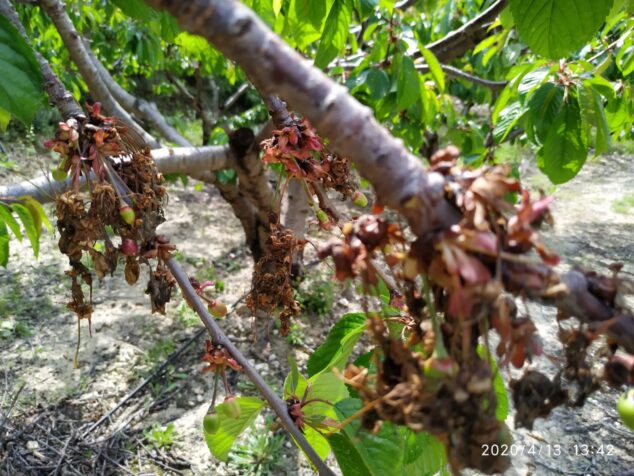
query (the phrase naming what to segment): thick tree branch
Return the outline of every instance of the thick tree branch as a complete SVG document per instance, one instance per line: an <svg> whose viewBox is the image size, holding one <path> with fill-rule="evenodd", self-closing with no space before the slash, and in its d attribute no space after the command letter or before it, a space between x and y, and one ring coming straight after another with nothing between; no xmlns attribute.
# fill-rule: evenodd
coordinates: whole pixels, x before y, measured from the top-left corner
<svg viewBox="0 0 634 476"><path fill-rule="evenodd" d="M207 146L202 147L166 148L152 150L151 154L160 173L182 173L193 176L197 176L203 171L215 171L232 167L235 160L229 146ZM40 177L9 186L0 186L0 200L9 200L24 196L30 196L42 203L53 201L55 196L62 193L70 188L70 180L64 180L58 181L52 178L51 173Z"/></svg>
<svg viewBox="0 0 634 476"><path fill-rule="evenodd" d="M40 0L39 4L47 13L53 22L81 75L95 99L101 102L106 111L120 119L142 137L145 142L152 148L159 148L160 146L157 140L139 126L112 96L91 59L80 37L68 15L63 4L57 0Z"/></svg>
<svg viewBox="0 0 634 476"><path fill-rule="evenodd" d="M330 146L337 152L352 159L360 171L376 188L379 201L397 210L407 219L414 234L424 239L429 233L454 223L460 219L458 212L444 198L444 179L439 175L426 172L418 159L405 150L402 142L395 139L376 122L368 108L363 107L342 88L307 62L268 29L260 19L247 8L235 0L147 0L151 5L169 10L186 30L204 36L217 48L243 68L262 93L279 95L313 123L319 132L330 140ZM548 274L550 284L562 283L562 294L556 298L550 295L548 302L566 311L578 313L583 321L614 326L621 332L634 326L634 318L609 307L592 305L598 300L587 281L577 279L568 274L561 276L546 267L543 272ZM630 352L634 352L634 338L629 334L618 341ZM530 297L544 299L544 289L536 289L529 292ZM532 267L524 274L539 273L540 267ZM620 337L613 327L607 331L614 338ZM502 1L498 1L491 8L501 8ZM530 285L524 282L518 292Z"/></svg>
<svg viewBox="0 0 634 476"><path fill-rule="evenodd" d="M100 76L113 97L125 110L133 113L144 119L162 135L165 139L182 147L191 147L191 144L174 128L170 126L154 104L134 96L120 86L88 46L88 42L84 40L86 51L90 57Z"/></svg>
<svg viewBox="0 0 634 476"><path fill-rule="evenodd" d="M44 81L43 87L47 93L50 100L60 112L64 118L79 117L84 115L83 110L53 72L48 62L42 56L39 52L33 50L36 58L40 66ZM5 16L16 28L28 43L29 39L16 11L8 0L0 0L0 15Z"/></svg>
<svg viewBox="0 0 634 476"><path fill-rule="evenodd" d="M462 56L465 52L474 47L487 36L487 27L507 5L507 0L498 0L479 15L474 18L457 29L449 33L444 37L434 42L427 44L426 48L433 52L434 54L441 63L446 63L457 57ZM422 56L421 52L416 52L413 57L417 58Z"/></svg>
<svg viewBox="0 0 634 476"><path fill-rule="evenodd" d="M439 174L426 174L420 161L405 148L402 141L394 138L373 119L372 112L349 95L344 87L336 84L324 74L313 67L267 28L261 20L245 6L234 0L197 0L186 2L163 0L149 0L150 5L169 9L187 31L205 36L222 52L241 66L263 94L278 94L311 121L320 133L327 138L335 151L354 160L361 174L373 183L380 202L404 213L417 235L454 223L458 216L444 199L444 181Z"/></svg>

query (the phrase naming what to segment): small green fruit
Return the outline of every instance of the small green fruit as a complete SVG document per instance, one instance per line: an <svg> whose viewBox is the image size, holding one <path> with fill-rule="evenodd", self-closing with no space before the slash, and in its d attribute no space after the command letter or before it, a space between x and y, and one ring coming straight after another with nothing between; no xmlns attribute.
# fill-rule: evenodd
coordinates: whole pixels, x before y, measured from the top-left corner
<svg viewBox="0 0 634 476"><path fill-rule="evenodd" d="M217 318L225 317L228 311L227 306L222 302L217 300L213 300L212 302L208 304L208 310L210 314Z"/></svg>
<svg viewBox="0 0 634 476"><path fill-rule="evenodd" d="M204 432L208 434L213 434L219 429L220 425L220 417L216 414L206 414L203 421Z"/></svg>
<svg viewBox="0 0 634 476"><path fill-rule="evenodd" d="M119 208L120 217L129 225L133 225L135 221L135 213L133 209L129 206L125 205Z"/></svg>
<svg viewBox="0 0 634 476"><path fill-rule="evenodd" d="M318 209L316 213L316 216L320 223L327 223L329 222L329 218L326 212L322 209Z"/></svg>
<svg viewBox="0 0 634 476"><path fill-rule="evenodd" d="M624 393L619 399L617 405L617 410L620 417L623 422L630 430L634 431L634 389L630 389L630 390Z"/></svg>
<svg viewBox="0 0 634 476"><path fill-rule="evenodd" d="M362 208L367 206L368 204L368 200L366 196L361 192L360 191L356 191L353 195L352 200L354 205Z"/></svg>
<svg viewBox="0 0 634 476"><path fill-rule="evenodd" d="M223 404L220 408L222 408L227 416L234 419L238 419L241 415L241 411L239 403L234 396L225 397Z"/></svg>

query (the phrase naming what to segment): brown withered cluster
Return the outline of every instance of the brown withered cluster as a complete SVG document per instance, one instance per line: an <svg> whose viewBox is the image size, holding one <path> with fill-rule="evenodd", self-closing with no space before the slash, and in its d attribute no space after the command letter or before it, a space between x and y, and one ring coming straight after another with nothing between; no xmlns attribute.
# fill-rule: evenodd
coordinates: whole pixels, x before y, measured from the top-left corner
<svg viewBox="0 0 634 476"><path fill-rule="evenodd" d="M452 469L457 472L469 466L485 473L502 472L511 464L507 456L484 456L483 445L510 443L509 429L495 417L496 399L491 366L477 346L492 328L499 336L499 343L494 350L502 367L512 365L520 370L543 352L537 329L529 316L520 314L511 295L528 295L559 307L559 319L578 318L583 325L573 330L560 329L560 339L565 349L566 360L560 372L552 378L531 370L509 384L517 412L516 425L530 428L537 417L546 417L554 407L563 404L580 404L606 380L617 385L634 383L634 357L615 352L620 349L633 353L634 317L619 306L619 293L626 288L616 269L608 277L577 271L586 284L584 299L598 316L594 321L581 315L568 298L571 292L552 268L560 259L543 245L536 230L542 224L551 222L548 197L532 198L504 165L471 170L457 165L458 150L450 146L431 157L431 170L444 175L446 197L463 218L451 227L419 238L404 252L400 252L403 233L380 218L365 216L344 227L343 238L333 238L321 247L319 256L333 258L336 279L358 278L369 284L376 282L376 258L382 257L397 285L392 295L402 294L401 305L390 304L403 314L397 318L368 313L368 328L380 351L376 355L376 375L366 369L349 365L343 378L358 391L364 403L363 425L371 431L384 420L407 426L413 430L431 432L445 444ZM608 360L602 376L592 371L587 348L602 334L608 334ZM401 335L389 333L386 319L406 323Z"/></svg>
<svg viewBox="0 0 634 476"><path fill-rule="evenodd" d="M299 249L305 245L294 238L292 231L279 224L277 216L272 213L270 219L270 235L267 241L267 252L258 262L255 266L252 278L252 287L247 299L247 306L256 316L259 311L270 315L278 310L281 324L280 335L286 335L290 329L290 322L293 316L299 315L301 311L299 304L295 299L291 279L291 272L292 258L294 251Z"/></svg>
<svg viewBox="0 0 634 476"><path fill-rule="evenodd" d="M149 149L138 136L115 119L101 115L99 103L89 108L88 118L61 123L54 139L47 142L47 146L61 155L59 172L68 174L73 182L73 187L56 198L57 226L60 232L59 249L68 256L71 269L66 272L72 280L72 295L68 307L76 313L79 319L90 319L92 314L92 272L81 259L90 256L95 275L100 279L113 273L121 260L125 261L125 278L130 285L139 279L141 263L148 263L153 257L158 262L151 271L147 291L150 296L153 312L165 313L165 304L169 299L175 283L165 264L173 247L166 238L155 234L156 227L164 221L162 204L165 194L162 179L151 158ZM88 182L86 192L80 190L82 178ZM89 297L84 294L84 285L89 289ZM121 242L116 247L113 240Z"/></svg>

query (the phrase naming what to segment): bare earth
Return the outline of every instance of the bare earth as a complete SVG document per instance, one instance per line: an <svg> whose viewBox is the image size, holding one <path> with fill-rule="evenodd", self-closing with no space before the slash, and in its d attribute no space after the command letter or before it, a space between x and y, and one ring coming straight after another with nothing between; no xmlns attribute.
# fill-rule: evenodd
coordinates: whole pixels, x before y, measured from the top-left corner
<svg viewBox="0 0 634 476"><path fill-rule="evenodd" d="M76 319L65 307L70 286L64 274L66 262L57 249L56 235L44 234L39 259L34 258L28 244L12 241L9 268L0 270L0 474L249 474L234 464L219 463L212 458L202 437L201 422L211 399L213 381L200 373L204 337L197 338L166 371L86 437L83 433L201 328L176 295L165 316L151 315L143 284L127 286L120 271L95 287L95 310L90 338L86 321L81 324L80 369L72 369L77 329ZM634 279L634 207L618 207L625 197L634 195L634 166L629 158L611 156L587 165L576 180L557 189L554 210L556 227L546 233L548 243L565 258L562 270L573 264L603 270L613 261L625 262L624 273ZM610 475L634 474L634 435L621 424L614 408L618 392L608 389L594 394L583 408L558 408L547 421L539 420L532 431L514 429L514 466L507 475L591 474ZM250 287L251 261L244 246L240 225L222 199L211 188L196 192L192 185L171 187L166 213L167 222L160 228L178 247L184 269L202 279L213 278L224 280L226 290L219 295L228 305L239 300ZM320 342L336 318L354 306L345 289L335 285L335 306L326 318L304 317L300 324L304 337L292 346L273 329L268 344L264 338L253 344L252 322L242 306L221 324L278 391L287 372L286 355L291 350L301 364ZM561 358L553 309L529 304L528 311L537 324L547 352L554 359ZM267 474L311 474L310 467L286 438L276 467ZM164 426L175 423L174 444L168 449L154 449L143 434L154 423ZM234 377L231 384L242 394L255 394L252 386ZM532 365L552 375L553 363L542 357ZM310 275L329 274L327 266L310 267ZM2 174L0 184L17 181L16 175ZM261 428L265 419L262 415L256 423ZM536 177L532 184L546 184ZM513 428L512 414L507 422Z"/></svg>

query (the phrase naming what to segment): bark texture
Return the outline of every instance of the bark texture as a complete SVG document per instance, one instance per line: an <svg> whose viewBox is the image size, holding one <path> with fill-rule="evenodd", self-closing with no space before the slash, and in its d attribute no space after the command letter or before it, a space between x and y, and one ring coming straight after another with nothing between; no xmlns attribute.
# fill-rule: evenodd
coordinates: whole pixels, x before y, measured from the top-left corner
<svg viewBox="0 0 634 476"><path fill-rule="evenodd" d="M86 50L103 81L115 100L127 111L131 112L145 120L167 140L176 144L182 147L191 147L191 144L175 129L169 125L154 103L135 97L120 86L90 49L86 41L84 41Z"/></svg>
<svg viewBox="0 0 634 476"><path fill-rule="evenodd" d="M407 150L402 141L391 136L374 118L371 111L349 95L344 87L336 84L322 72L316 69L272 32L251 10L235 0L194 0L186 2L175 0L148 0L155 7L168 9L187 31L204 36L218 49L241 66L263 94L277 94L311 121L320 134L328 138L333 149L341 155L353 159L362 175L374 185L380 202L401 212L408 220L414 232L420 234L448 226L457 220L458 216L444 199L444 181L440 175L426 173L420 161Z"/></svg>
<svg viewBox="0 0 634 476"><path fill-rule="evenodd" d="M152 150L151 154L160 173L183 173L189 175L199 175L201 170L210 171L215 171L231 167L234 160L231 150L226 146L207 146L205 147L166 148ZM8 186L0 186L0 199L8 200L24 196L30 196L42 203L47 203L54 200L55 196L70 188L70 180L56 181L50 173L34 179Z"/></svg>
<svg viewBox="0 0 634 476"><path fill-rule="evenodd" d="M104 109L121 120L135 131L152 149L161 147L156 139L139 126L112 96L91 59L80 37L68 15L63 4L57 0L40 0L39 4L44 9L55 25L72 59L96 100L102 103Z"/></svg>
<svg viewBox="0 0 634 476"><path fill-rule="evenodd" d="M473 48L488 35L487 27L507 5L507 0L498 0L479 15L459 28L451 32L441 39L427 45L425 47L434 53L434 54L441 63L445 63L463 55L469 50ZM423 55L418 51L413 57L419 57Z"/></svg>

